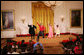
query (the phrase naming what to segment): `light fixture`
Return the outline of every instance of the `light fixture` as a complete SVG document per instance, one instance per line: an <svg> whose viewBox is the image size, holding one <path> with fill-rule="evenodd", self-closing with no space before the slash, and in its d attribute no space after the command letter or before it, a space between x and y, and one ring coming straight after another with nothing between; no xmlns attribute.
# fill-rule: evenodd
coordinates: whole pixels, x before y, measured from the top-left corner
<svg viewBox="0 0 84 55"><path fill-rule="evenodd" d="M24 24L25 21L25 17L22 17L21 19Z"/></svg>
<svg viewBox="0 0 84 55"><path fill-rule="evenodd" d="M61 20L63 23L64 19L64 16L62 14L61 16Z"/></svg>
<svg viewBox="0 0 84 55"><path fill-rule="evenodd" d="M64 1L42 1L44 4L52 9L53 9L57 6L61 5L63 2Z"/></svg>

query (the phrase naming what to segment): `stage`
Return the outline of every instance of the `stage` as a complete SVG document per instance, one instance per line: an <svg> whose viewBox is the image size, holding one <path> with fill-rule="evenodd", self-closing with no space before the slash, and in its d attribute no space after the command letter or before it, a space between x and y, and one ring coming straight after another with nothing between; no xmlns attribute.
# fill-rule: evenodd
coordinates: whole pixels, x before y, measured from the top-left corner
<svg viewBox="0 0 84 55"><path fill-rule="evenodd" d="M69 37L73 37L71 38L76 39L76 36L72 35L60 35L60 37L56 36L58 37L49 38L48 39L46 35L44 39L42 36L40 36L39 41L39 42L43 44L44 49L44 53L47 54L63 54L64 52L62 48L61 49L62 45L62 44L59 43L62 42L64 40L69 40ZM24 37L16 37L11 40L19 41L24 40L26 41L24 42L28 42L30 39L31 41L31 37L26 37L22 36ZM35 39L32 39L33 41L37 42L36 39L37 41L37 36L35 36Z"/></svg>

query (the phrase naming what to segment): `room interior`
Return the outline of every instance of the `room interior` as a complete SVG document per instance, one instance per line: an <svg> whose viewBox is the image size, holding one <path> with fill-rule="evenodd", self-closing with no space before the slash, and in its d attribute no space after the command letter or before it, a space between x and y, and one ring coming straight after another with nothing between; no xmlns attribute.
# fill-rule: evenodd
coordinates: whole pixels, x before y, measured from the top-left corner
<svg viewBox="0 0 84 55"><path fill-rule="evenodd" d="M3 16L2 12L1 15L1 48L3 48L3 46L7 43L5 43L7 39L15 40L16 41L20 41L24 39L26 42L30 40L31 38L29 32L28 24L33 24L38 28L35 31L35 39L33 41L37 42L36 40L39 30L39 26L36 24L38 23L36 22L41 23L45 26L46 30L47 31L44 31L45 38L44 40L41 36L40 39L40 41L38 42L42 43L45 49L44 50L44 54L64 54L64 52L62 48L61 50L62 45L59 43L62 42L64 40L69 40L69 39L71 36L74 40L76 37L76 35L83 36L83 1L61 1L55 4L54 2L52 3L51 1L51 7L50 4L49 5L47 1L46 1L1 1L1 12L8 11L6 12L11 11L13 12L13 28L11 29L12 28L6 29L4 29L3 24L3 20L2 22ZM54 29L56 25L59 25L60 29L60 33L61 37L59 38L60 37L55 38L53 35L53 38L51 39L47 39L48 34L49 30L48 24L51 23L53 27L53 34L54 36L56 34ZM80 11L80 22L79 20L80 25L78 26L72 26L72 15L73 17L72 12L73 10L78 11ZM52 49L52 50L50 53L49 50ZM51 46L55 46L56 47L51 47ZM56 51L59 50L61 51Z"/></svg>

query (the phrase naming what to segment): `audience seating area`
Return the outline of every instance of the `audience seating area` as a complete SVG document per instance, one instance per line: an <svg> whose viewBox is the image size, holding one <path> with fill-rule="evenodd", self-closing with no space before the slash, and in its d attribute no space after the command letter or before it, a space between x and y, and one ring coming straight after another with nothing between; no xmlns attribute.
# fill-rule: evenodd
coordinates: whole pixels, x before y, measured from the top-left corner
<svg viewBox="0 0 84 55"><path fill-rule="evenodd" d="M33 54L31 53L35 54L39 53L37 51L37 49L33 50L35 48L32 46L35 46L33 45L37 43L31 40L28 41L30 42L26 42L23 40L19 42L11 40L7 40L7 43L5 47L1 50L1 54ZM39 54L41 53L42 54L44 52L40 51ZM37 48L39 48L38 46ZM41 50L40 48L39 50ZM40 45L39 44L39 46L40 46Z"/></svg>
<svg viewBox="0 0 84 55"><path fill-rule="evenodd" d="M61 47L65 50L65 54L83 54L83 48L82 50L83 46L83 36L79 36L78 34L71 33L76 36L76 39L69 38L69 40L64 40L60 43L63 44L64 47ZM81 48L80 49L80 47L81 47Z"/></svg>
<svg viewBox="0 0 84 55"><path fill-rule="evenodd" d="M41 46L40 48L40 45L37 45L34 49L34 45L37 43L35 42L31 40L30 40L27 42L24 41L26 40L19 41L19 42L11 40L7 40L7 42L6 46L2 49L1 50L1 54L16 54L14 53L19 54L27 54L31 53L35 54L40 53L38 54L43 54L43 50ZM83 48L82 50L83 46L83 36L78 35L80 34L70 33L60 33L63 34L71 34L76 36L76 39L72 39L70 36L69 40L64 40L60 43L64 46L62 47L65 52L63 53L68 54L82 54L83 52ZM28 34L26 35L16 35L17 37L24 36L30 36ZM56 33L52 34L55 35L55 34ZM45 34L46 35L49 33ZM35 49L36 49L36 50L35 51Z"/></svg>

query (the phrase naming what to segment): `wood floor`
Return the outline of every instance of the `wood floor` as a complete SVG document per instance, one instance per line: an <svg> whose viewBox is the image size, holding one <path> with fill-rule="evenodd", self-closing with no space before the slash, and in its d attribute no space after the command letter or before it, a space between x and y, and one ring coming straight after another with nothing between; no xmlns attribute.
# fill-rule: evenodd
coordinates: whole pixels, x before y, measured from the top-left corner
<svg viewBox="0 0 84 55"><path fill-rule="evenodd" d="M74 39L77 37L73 35L62 35L59 37L55 37L48 39L46 35L45 38L41 38L43 37L41 36L40 35L39 42L43 44L44 50L44 54L64 54L64 50L62 48L62 44L59 43L63 41L61 40L68 40L70 36L71 37ZM29 42L27 41L31 40L31 37L16 37L11 40L19 41L24 40L26 41L24 42ZM37 36L34 37L36 38L32 40L36 42L38 41L36 41L37 37Z"/></svg>

